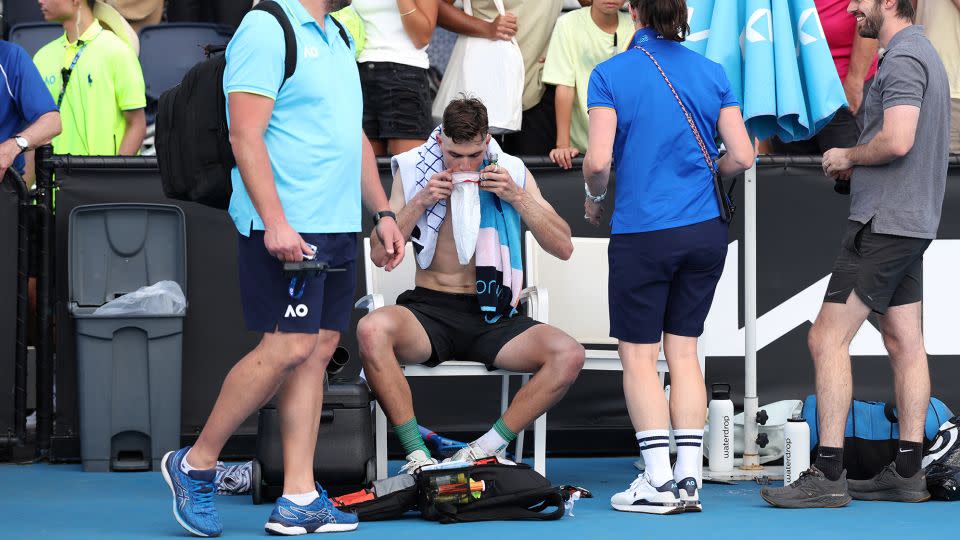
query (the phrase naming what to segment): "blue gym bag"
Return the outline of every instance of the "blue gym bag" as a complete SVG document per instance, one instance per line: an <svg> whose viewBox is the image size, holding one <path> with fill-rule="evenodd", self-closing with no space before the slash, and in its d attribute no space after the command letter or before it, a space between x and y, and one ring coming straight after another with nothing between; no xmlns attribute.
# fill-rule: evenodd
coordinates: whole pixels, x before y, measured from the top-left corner
<svg viewBox="0 0 960 540"><path fill-rule="evenodd" d="M898 450L899 428L895 405L879 402L853 400L848 415L844 438L844 464L849 479L865 479L873 477L885 466L893 461ZM931 398L927 413L924 434L924 449L926 450L937 435L941 425L953 416L949 408L937 398ZM815 460L819 438L816 395L810 395L805 399L802 413L810 427L811 463Z"/></svg>

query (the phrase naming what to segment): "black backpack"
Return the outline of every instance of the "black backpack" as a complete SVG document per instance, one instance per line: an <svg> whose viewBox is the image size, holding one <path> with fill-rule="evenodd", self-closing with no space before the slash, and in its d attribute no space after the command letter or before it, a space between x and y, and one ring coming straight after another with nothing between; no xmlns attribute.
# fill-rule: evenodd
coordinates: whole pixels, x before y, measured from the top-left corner
<svg viewBox="0 0 960 540"><path fill-rule="evenodd" d="M196 65L188 71L179 85L163 93L159 100L156 122L155 146L164 193L169 198L196 202L219 209L228 208L232 192L231 170L236 164L229 138L229 131L226 120L227 102L223 92L223 78L226 62L223 52L226 47L207 47L208 59ZM252 9L264 11L275 17L283 31L286 51L283 80L279 88L294 74L297 63L297 45L294 30L283 8L273 0L265 0ZM334 19L341 37L349 48L350 42L342 25Z"/></svg>
<svg viewBox="0 0 960 540"><path fill-rule="evenodd" d="M525 464L507 464L478 462L461 468L421 471L417 474L418 504L423 518L444 524L496 520L556 520L562 518L565 512L563 489L553 485L541 475ZM447 491L442 487L452 482L462 481L470 486L465 494ZM474 486L479 488L482 481L482 490L469 492Z"/></svg>

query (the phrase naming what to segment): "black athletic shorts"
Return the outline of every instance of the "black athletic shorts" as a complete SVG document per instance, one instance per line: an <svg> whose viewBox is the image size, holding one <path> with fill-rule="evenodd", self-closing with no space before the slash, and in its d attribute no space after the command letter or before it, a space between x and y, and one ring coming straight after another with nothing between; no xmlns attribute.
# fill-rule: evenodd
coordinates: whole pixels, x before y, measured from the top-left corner
<svg viewBox="0 0 960 540"><path fill-rule="evenodd" d="M872 221L865 224L850 220L842 242L840 253L834 264L824 301L834 303L846 303L852 290L874 312L884 314L888 307L914 303L922 300L922 256L932 240L875 233L872 228Z"/></svg>
<svg viewBox="0 0 960 540"><path fill-rule="evenodd" d="M476 294L452 294L419 287L401 294L397 299L396 304L410 310L427 333L431 343L431 357L423 365L432 367L451 359L479 362L487 366L487 370L495 370L494 363L501 349L514 338L540 323L529 317L518 313L510 318L502 318L496 323L488 324L483 317Z"/></svg>

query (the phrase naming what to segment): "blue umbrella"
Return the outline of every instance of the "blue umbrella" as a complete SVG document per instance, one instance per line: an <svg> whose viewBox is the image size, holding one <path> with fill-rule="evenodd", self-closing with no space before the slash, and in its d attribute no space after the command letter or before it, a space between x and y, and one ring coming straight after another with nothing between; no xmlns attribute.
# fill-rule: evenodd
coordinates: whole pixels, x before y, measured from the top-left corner
<svg viewBox="0 0 960 540"><path fill-rule="evenodd" d="M813 0L687 0L691 30L685 45L722 65L741 104L748 131L762 140L774 135L786 142L810 138L832 119L835 112L846 103L844 91L833 62Z"/></svg>
<svg viewBox="0 0 960 540"><path fill-rule="evenodd" d="M690 31L685 45L722 65L740 102L747 128L752 136L763 139L776 135L785 142L809 139L828 123L839 108L847 104L841 81L835 68L813 0L687 0ZM745 173L744 202L744 292L745 380L744 411L745 415L743 471L734 477L762 475L756 441L759 427L755 420L758 407L756 366L756 166Z"/></svg>

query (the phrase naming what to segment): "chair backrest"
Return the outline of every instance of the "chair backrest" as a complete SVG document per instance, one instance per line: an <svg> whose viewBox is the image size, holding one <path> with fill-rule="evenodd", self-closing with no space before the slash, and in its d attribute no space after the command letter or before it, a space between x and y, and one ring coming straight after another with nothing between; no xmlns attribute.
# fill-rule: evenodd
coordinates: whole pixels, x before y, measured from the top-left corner
<svg viewBox="0 0 960 540"><path fill-rule="evenodd" d="M15 26L26 23L31 23L44 22L44 18L37 1L33 0L3 0L2 5L2 20L7 30L11 30Z"/></svg>
<svg viewBox="0 0 960 540"><path fill-rule="evenodd" d="M394 305L397 298L401 293L414 287L415 282L416 260L413 247L409 241L406 245L404 259L398 267L389 272L373 264L370 260L370 238L364 238L364 260L367 294L377 293L383 296L385 305Z"/></svg>
<svg viewBox="0 0 960 540"><path fill-rule="evenodd" d="M64 33L62 25L54 23L38 22L30 22L18 24L12 28L9 37L9 41L18 45L25 49L31 58L44 46L60 37Z"/></svg>
<svg viewBox="0 0 960 540"><path fill-rule="evenodd" d="M187 72L196 64L206 59L204 47L208 45L225 45L233 35L227 26L205 23L165 23L143 27L139 34L140 44L140 59L143 72L147 97L152 100L157 100L163 92L179 84Z"/></svg>
<svg viewBox="0 0 960 540"><path fill-rule="evenodd" d="M525 235L526 267L525 271L527 285L545 289L549 297L549 308L548 319L551 325L561 329L582 344L615 345L618 340L609 337L608 280L607 238L572 237L574 251L569 261L563 261L545 252L529 231Z"/></svg>

